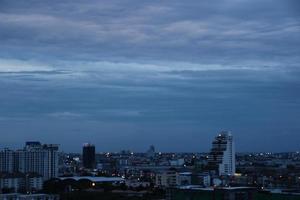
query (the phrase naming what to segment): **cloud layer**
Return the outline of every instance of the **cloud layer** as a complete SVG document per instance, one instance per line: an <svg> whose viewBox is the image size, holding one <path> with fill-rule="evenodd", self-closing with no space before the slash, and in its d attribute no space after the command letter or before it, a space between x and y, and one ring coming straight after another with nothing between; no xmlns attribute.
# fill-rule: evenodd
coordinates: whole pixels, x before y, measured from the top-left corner
<svg viewBox="0 0 300 200"><path fill-rule="evenodd" d="M101 151L125 148L141 151L151 144L156 144L157 148L164 151L209 151L211 140L217 132L223 129L231 129L236 138L238 151L283 151L298 150L300 128L299 124L300 96L296 91L300 91L299 71L300 51L300 5L298 0L273 1L269 0L182 1L143 1L139 0L83 1L52 1L22 0L18 1L0 0L0 130L6 134L0 137L3 144L19 146L26 140L40 139L45 142L62 143L63 150L72 151L80 151L80 144L89 141L94 141ZM273 137L284 142L279 148Z"/></svg>
<svg viewBox="0 0 300 200"><path fill-rule="evenodd" d="M274 2L269 0L261 1L234 0L205 2L193 1L186 2L178 1L113 1L108 2L104 1L52 1L48 4L43 2L33 0L29 1L22 0L17 2L1 0L0 17L0 39L2 48L0 56L8 58L34 59L52 62L60 60L113 61L133 60L150 62L154 60L174 61L221 64L236 64L248 62L262 63L267 62L283 63L292 65L299 60L299 35L300 29L299 2L295 0L280 1Z"/></svg>

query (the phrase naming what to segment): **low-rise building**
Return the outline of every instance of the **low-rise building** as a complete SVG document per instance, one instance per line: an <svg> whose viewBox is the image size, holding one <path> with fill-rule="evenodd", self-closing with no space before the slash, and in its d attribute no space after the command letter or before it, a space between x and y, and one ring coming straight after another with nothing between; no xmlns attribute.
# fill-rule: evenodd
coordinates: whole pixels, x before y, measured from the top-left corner
<svg viewBox="0 0 300 200"><path fill-rule="evenodd" d="M10 192L21 192L19 191L25 192L38 191L42 189L43 185L43 179L41 175L31 173L27 174L19 173L1 173L0 176L0 190Z"/></svg>
<svg viewBox="0 0 300 200"><path fill-rule="evenodd" d="M178 172L177 172L174 170L169 170L167 171L163 171L156 174L156 186L163 187L168 187L177 186L178 184L178 179L179 177Z"/></svg>
<svg viewBox="0 0 300 200"><path fill-rule="evenodd" d="M178 180L177 185L191 185L192 183L192 173L190 172L181 172L183 173L179 173L178 176Z"/></svg>
<svg viewBox="0 0 300 200"><path fill-rule="evenodd" d="M8 194L0 194L0 200L60 200L59 195L40 194L23 194L15 193L12 193Z"/></svg>

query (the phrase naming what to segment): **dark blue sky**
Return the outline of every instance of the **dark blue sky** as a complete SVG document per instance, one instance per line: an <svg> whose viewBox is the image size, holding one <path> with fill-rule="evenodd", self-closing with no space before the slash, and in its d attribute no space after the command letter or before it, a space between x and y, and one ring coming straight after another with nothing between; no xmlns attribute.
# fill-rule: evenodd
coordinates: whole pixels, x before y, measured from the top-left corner
<svg viewBox="0 0 300 200"><path fill-rule="evenodd" d="M298 0L239 0L209 1L145 1L141 0L103 1L66 1L0 0L0 135L1 147L6 146L16 148L21 147L26 140L39 140L46 143L60 143L63 150L80 152L82 143L91 142L95 144L98 151L117 151L123 149L130 149L134 151L144 151L153 143L159 151L209 151L213 137L221 130L231 130L235 138L237 151L299 151L300 137L300 4Z"/></svg>

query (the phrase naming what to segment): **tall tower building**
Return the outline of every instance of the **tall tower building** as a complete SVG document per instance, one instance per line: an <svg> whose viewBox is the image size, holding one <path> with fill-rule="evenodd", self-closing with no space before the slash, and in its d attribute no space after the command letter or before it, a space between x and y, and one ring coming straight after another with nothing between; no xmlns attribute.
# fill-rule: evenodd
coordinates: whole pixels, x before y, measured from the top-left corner
<svg viewBox="0 0 300 200"><path fill-rule="evenodd" d="M91 144L87 143L86 142L83 146L82 161L83 159L83 167L89 169L93 169L95 166L95 146Z"/></svg>
<svg viewBox="0 0 300 200"><path fill-rule="evenodd" d="M16 151L16 154L18 162L18 171L24 173L29 173L33 172L42 175L44 180L46 180L57 177L58 175L58 145L52 144L46 144L42 145L41 143L37 142L26 142L26 144L23 150L20 150Z"/></svg>
<svg viewBox="0 0 300 200"><path fill-rule="evenodd" d="M208 164L210 169L215 171L218 175L234 175L235 173L235 148L234 144L233 137L230 132L226 131L222 131L221 133L217 135L212 143L212 148L208 158Z"/></svg>

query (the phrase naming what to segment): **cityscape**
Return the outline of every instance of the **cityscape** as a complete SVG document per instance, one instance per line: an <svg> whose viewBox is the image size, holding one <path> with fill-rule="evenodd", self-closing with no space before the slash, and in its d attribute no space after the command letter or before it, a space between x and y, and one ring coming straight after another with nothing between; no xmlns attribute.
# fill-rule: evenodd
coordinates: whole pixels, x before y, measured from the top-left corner
<svg viewBox="0 0 300 200"><path fill-rule="evenodd" d="M154 145L150 145L149 149L144 152L133 152L129 150L122 150L118 152L107 152L97 153L95 145L88 143L82 144L82 153L67 153L60 151L58 144L43 144L37 141L26 142L23 148L16 150L5 148L0 151L0 166L1 174L0 179L1 199L47 199L51 200L66 199L114 199L165 199L169 200L186 198L191 199L272 199L300 199L300 152L272 153L268 152L254 153L239 153L235 151L235 142L233 134L228 131L222 131L212 140L210 151L205 153L175 153L157 152Z"/></svg>
<svg viewBox="0 0 300 200"><path fill-rule="evenodd" d="M300 200L300 0L81 0L0 0L0 200Z"/></svg>

